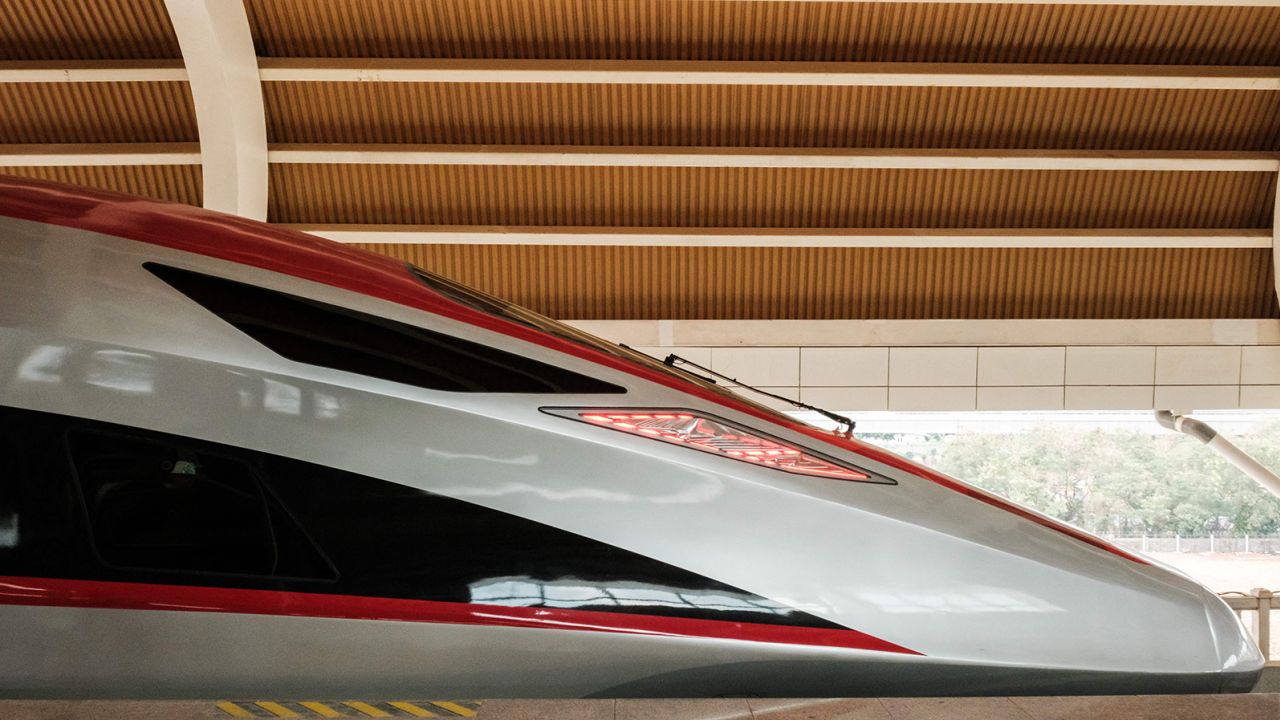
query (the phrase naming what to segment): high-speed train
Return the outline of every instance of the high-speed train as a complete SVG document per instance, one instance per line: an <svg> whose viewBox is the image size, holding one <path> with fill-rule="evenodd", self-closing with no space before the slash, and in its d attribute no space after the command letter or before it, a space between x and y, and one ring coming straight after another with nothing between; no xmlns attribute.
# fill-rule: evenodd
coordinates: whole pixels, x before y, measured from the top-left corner
<svg viewBox="0 0 1280 720"><path fill-rule="evenodd" d="M0 695L30 697L163 697L447 694L472 697L803 696L1219 692L1248 690L1264 660L1236 616L1218 597L1186 577L1066 525L854 439L802 424L698 377L388 258L268 225L190 207L47 183L0 177Z"/></svg>

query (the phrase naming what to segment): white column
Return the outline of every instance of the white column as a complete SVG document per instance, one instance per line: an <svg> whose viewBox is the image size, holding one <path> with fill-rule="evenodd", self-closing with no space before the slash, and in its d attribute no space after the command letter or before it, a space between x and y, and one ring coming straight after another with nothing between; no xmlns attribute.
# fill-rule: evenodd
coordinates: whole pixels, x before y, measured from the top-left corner
<svg viewBox="0 0 1280 720"><path fill-rule="evenodd" d="M240 0L164 0L181 49L194 102L199 134L202 166L204 207L260 220L266 220L267 194L267 151L265 117L256 57L245 9Z"/></svg>
<svg viewBox="0 0 1280 720"><path fill-rule="evenodd" d="M1280 297L1280 174L1278 174L1276 180L1276 198L1273 213L1272 241L1273 259L1273 274L1276 286L1277 297Z"/></svg>

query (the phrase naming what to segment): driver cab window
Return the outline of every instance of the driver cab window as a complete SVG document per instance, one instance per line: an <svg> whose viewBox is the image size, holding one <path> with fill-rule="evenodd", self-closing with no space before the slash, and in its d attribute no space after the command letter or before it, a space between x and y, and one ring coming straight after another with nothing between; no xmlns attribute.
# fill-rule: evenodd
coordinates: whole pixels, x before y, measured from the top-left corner
<svg viewBox="0 0 1280 720"><path fill-rule="evenodd" d="M333 578L333 570L259 479L257 471L244 459L216 452L200 443L87 430L71 430L66 437L89 523L94 550L104 564L119 569L280 577Z"/></svg>

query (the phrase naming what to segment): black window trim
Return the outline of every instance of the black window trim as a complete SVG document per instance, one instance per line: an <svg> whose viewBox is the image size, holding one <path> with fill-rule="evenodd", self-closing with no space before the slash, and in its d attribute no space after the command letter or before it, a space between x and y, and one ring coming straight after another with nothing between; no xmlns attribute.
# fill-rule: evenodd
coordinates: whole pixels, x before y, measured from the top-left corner
<svg viewBox="0 0 1280 720"><path fill-rule="evenodd" d="M288 361L439 392L463 394L598 395L619 395L628 393L625 386L485 343L460 337L444 332L280 290L177 266L148 261L142 264L145 269L185 297L267 350ZM385 332L399 334L403 340L434 347L445 353L528 380L530 387L514 389L504 388L466 387L481 382L475 377L464 377L438 364L426 364L415 356L390 352L362 344L356 338L318 337L304 328L254 317L239 319L237 311L214 307L182 284L192 281L240 287L249 292L273 296L296 307L303 306L317 312L340 315L350 321L376 327ZM286 352L277 344L263 339L241 325L253 326L261 331L283 333L297 339L337 348L408 369L423 375L417 382L395 373L376 372L302 356L296 352ZM441 387L424 380L431 375L451 381L461 388Z"/></svg>

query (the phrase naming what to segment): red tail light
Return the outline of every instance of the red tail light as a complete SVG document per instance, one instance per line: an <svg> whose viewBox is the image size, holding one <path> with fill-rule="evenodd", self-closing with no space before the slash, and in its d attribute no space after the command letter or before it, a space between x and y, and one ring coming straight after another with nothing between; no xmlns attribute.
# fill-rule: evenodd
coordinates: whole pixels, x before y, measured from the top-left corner
<svg viewBox="0 0 1280 720"><path fill-rule="evenodd" d="M651 438L749 463L772 468L795 474L854 481L881 482L865 473L788 444L783 441L750 431L723 420L688 411L647 411L547 408L547 412L634 435Z"/></svg>

